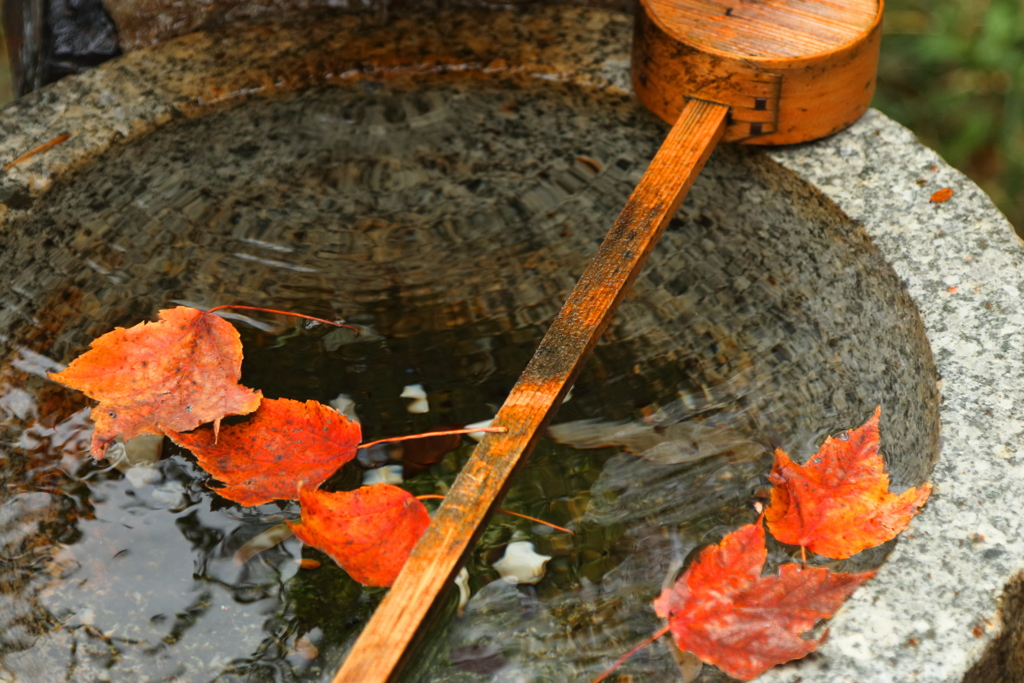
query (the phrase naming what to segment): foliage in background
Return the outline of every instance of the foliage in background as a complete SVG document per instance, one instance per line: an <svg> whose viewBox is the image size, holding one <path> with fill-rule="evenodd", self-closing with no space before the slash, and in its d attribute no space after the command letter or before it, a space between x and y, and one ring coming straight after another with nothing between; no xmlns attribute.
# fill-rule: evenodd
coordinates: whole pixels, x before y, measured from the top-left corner
<svg viewBox="0 0 1024 683"><path fill-rule="evenodd" d="M950 163L965 172L984 189L1017 228L1024 235L1024 3L1019 0L887 0L877 93L873 105L915 132L925 144L935 149Z"/></svg>

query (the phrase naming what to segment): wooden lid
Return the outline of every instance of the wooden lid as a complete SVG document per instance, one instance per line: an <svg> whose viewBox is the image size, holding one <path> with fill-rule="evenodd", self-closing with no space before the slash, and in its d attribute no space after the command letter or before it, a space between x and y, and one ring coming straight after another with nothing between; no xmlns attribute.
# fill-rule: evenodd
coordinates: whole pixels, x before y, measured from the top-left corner
<svg viewBox="0 0 1024 683"><path fill-rule="evenodd" d="M640 0L634 41L632 71L634 89L641 102L669 123L675 122L688 99L699 99L730 106L730 116L724 140L755 144L788 144L815 139L835 132L855 122L868 107L874 91L883 0Z"/></svg>
<svg viewBox="0 0 1024 683"><path fill-rule="evenodd" d="M756 59L794 59L831 52L862 39L878 20L880 7L878 0L646 0L645 4L652 17L676 38L707 51Z"/></svg>

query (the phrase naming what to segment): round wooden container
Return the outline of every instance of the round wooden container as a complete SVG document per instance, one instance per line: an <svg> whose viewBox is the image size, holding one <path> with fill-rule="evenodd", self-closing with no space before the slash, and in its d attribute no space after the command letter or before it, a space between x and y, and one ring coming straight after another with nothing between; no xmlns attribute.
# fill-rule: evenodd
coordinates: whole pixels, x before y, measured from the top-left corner
<svg viewBox="0 0 1024 683"><path fill-rule="evenodd" d="M874 90L880 41L883 0L639 0L633 48L632 79L637 96L650 109L669 123L675 123L688 97L728 105L732 111L723 140L765 145L804 142L834 133L852 124L869 106Z"/></svg>

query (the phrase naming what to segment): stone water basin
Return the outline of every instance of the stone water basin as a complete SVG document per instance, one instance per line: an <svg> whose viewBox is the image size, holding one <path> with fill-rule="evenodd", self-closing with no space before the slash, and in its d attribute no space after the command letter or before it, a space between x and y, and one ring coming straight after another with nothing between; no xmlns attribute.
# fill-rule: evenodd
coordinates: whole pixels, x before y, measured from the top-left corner
<svg viewBox="0 0 1024 683"><path fill-rule="evenodd" d="M44 680L55 670L70 680L320 680L330 676L384 592L356 585L324 556L291 539L243 563L237 553L251 538L298 513L293 503L243 509L216 496L188 455L166 445L150 461L131 468L89 460L87 401L44 379L107 330L154 318L161 307L239 303L349 320L364 331L360 337L258 316L237 321L247 349L242 381L272 396L329 401L343 394L353 399L367 439L486 419L493 415L667 131L624 91L630 18L597 10L544 8L515 13L443 14L375 27L351 17L187 35L20 99L2 113L5 159L67 129L71 139L17 167L0 181L0 445L5 486L0 668L10 680ZM775 446L805 459L826 436L860 424L881 404L884 451L897 489L925 482L938 455L939 407L935 365L915 303L867 231L801 177L760 152L724 146L713 155L580 379L556 422L660 419L685 428L674 458L651 460L620 449L577 449L545 439L504 505L576 530L574 537L513 518L496 517L468 564L475 597L458 617L452 603L437 620L407 680L586 681L659 625L649 606L673 565L756 515L750 501L765 479ZM551 557L546 578L534 588L502 585L491 566L507 543L523 538ZM468 441L431 471L406 482L417 494L443 492L473 447ZM637 680L663 681L676 670L669 651L658 644L623 668ZM402 388L423 384L431 409L409 414ZM893 543L840 565L848 569L881 565ZM350 488L361 476L353 463L335 483ZM299 570L300 556L324 562L318 570ZM450 31L440 43L430 20Z"/></svg>

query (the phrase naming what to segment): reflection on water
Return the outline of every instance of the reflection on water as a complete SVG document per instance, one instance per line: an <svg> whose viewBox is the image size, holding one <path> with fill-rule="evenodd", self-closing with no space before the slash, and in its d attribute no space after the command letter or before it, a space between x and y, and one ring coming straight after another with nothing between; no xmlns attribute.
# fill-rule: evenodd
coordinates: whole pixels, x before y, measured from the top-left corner
<svg viewBox="0 0 1024 683"><path fill-rule="evenodd" d="M235 320L246 348L242 382L272 397L348 402L363 421L366 440L488 419L494 414L664 134L663 126L626 99L566 90L476 90L440 85L406 92L371 85L360 90L310 92L172 125L108 154L96 167L51 189L46 204L8 218L0 271L13 274L0 285L0 469L5 484L0 519L0 673L13 681L309 681L329 679L385 591L360 587L324 556L291 538L241 563L235 557L248 541L298 514L292 502L242 509L216 496L188 453L164 444L156 462L114 466L88 458L88 402L44 379L114 325L132 325L181 300L205 306L238 302L357 323L362 335L257 316ZM894 276L858 230L758 157L723 149L711 160L559 416L558 441L545 438L509 493L504 507L576 529L574 536L499 513L467 563L474 595L460 617L450 599L405 678L418 681L579 681L591 677L659 625L649 603L694 550L755 517L750 505L777 444L804 458L823 436L859 424L881 402L895 482L913 485L926 475L935 444L934 373L916 315ZM492 566L511 540L528 540L552 559L536 587L500 582ZM469 441L405 485L416 494L444 493L473 448ZM625 666L634 681L669 681L676 664L664 644L654 644ZM431 409L411 414L402 387L423 385ZM354 488L363 476L355 461L331 479L335 488ZM320 568L300 569L301 558L319 560Z"/></svg>

